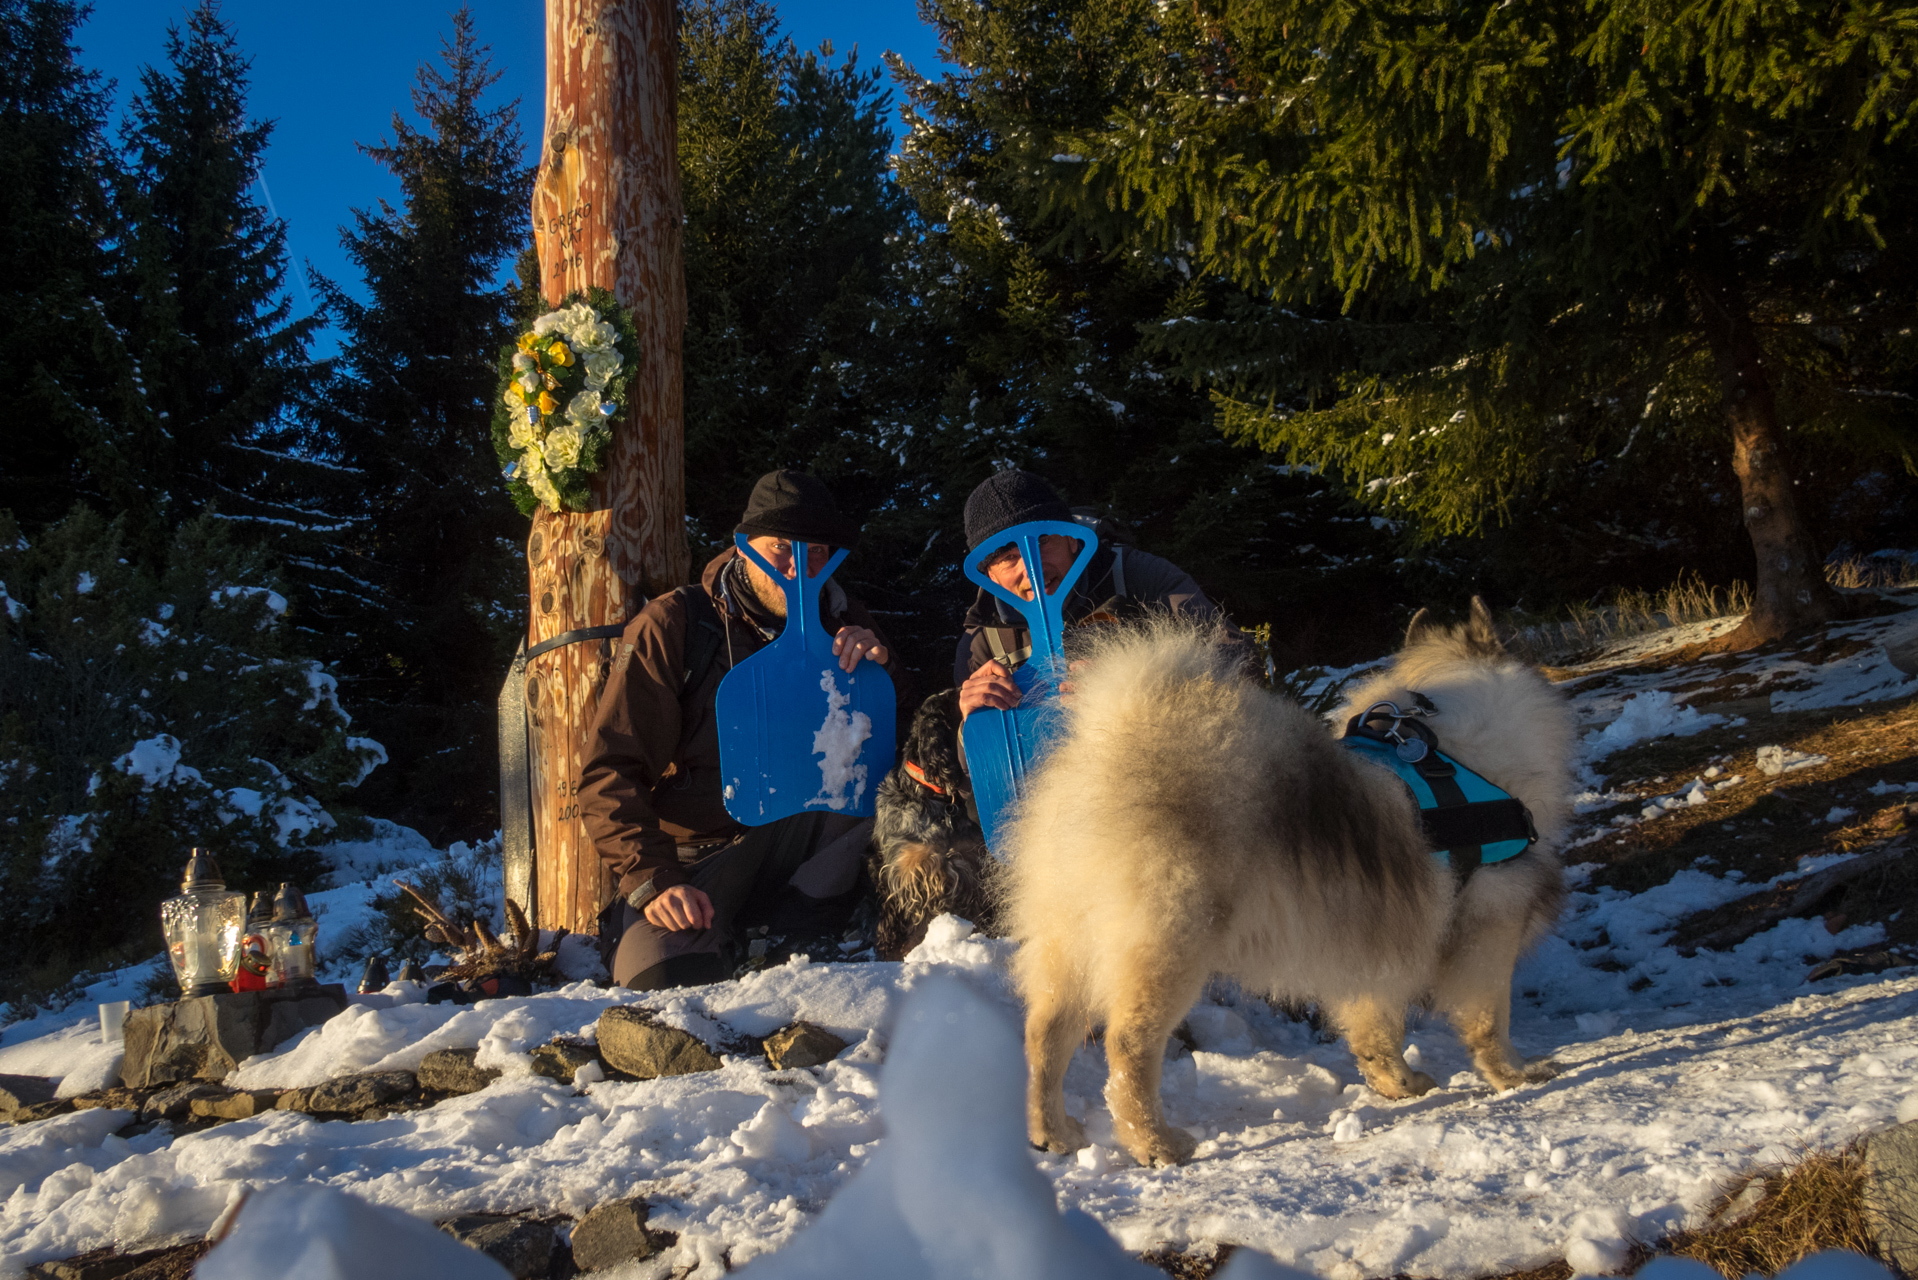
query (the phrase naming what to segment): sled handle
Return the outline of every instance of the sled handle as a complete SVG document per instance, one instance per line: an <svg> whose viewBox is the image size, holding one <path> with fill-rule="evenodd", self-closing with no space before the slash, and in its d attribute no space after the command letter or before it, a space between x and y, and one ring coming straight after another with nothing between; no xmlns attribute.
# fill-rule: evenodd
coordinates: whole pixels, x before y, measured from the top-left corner
<svg viewBox="0 0 1918 1280"><path fill-rule="evenodd" d="M1063 654L1063 608L1072 588L1087 567L1098 546L1096 534L1076 522L1049 520L1018 524L967 554L963 564L965 575L995 597L1012 605L1027 622L1034 659L1044 656L1049 670ZM1009 544L1018 545L1030 584L1034 586L1035 598L1028 602L991 580L982 570L985 561ZM1053 590L1045 590L1039 541L1046 535L1067 536L1082 543L1074 562Z"/></svg>
<svg viewBox="0 0 1918 1280"><path fill-rule="evenodd" d="M735 532L735 547L780 587L787 597L787 616L782 635L795 634L800 635L809 648L819 647L813 643L815 632L829 645L830 637L824 637L823 627L816 629L808 627L817 604L820 586L848 556L850 548L841 548L834 552L818 574L807 573L808 544L802 541L794 541L796 574L790 579L779 572L750 544L745 534Z"/></svg>

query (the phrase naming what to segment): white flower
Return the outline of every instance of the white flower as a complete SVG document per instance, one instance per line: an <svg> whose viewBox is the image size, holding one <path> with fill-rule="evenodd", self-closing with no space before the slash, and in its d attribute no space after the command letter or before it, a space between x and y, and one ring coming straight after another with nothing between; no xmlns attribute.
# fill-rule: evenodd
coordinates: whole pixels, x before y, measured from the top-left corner
<svg viewBox="0 0 1918 1280"><path fill-rule="evenodd" d="M509 419L509 443L514 449L524 450L537 447L539 440L539 433L524 411L513 413Z"/></svg>
<svg viewBox="0 0 1918 1280"><path fill-rule="evenodd" d="M581 326L593 323L597 319L591 307L582 303L544 314L535 321L533 330L536 335L549 336L557 332L563 336L570 337Z"/></svg>
<svg viewBox="0 0 1918 1280"><path fill-rule="evenodd" d="M537 365L533 356L524 352L518 352L512 358L513 367L520 370L527 370L532 369Z"/></svg>
<svg viewBox="0 0 1918 1280"><path fill-rule="evenodd" d="M559 495L550 475L540 461L536 451L529 451L525 456L525 479L540 502L557 512L562 508Z"/></svg>
<svg viewBox="0 0 1918 1280"><path fill-rule="evenodd" d="M569 422L554 427L547 435L542 448L545 466L554 471L565 471L577 465L583 440L579 427Z"/></svg>
<svg viewBox="0 0 1918 1280"><path fill-rule="evenodd" d="M521 374L516 381L529 393L538 391L542 385L538 373L529 371Z"/></svg>
<svg viewBox="0 0 1918 1280"><path fill-rule="evenodd" d="M582 433L599 424L601 417L599 410L600 397L596 391L589 387L572 398L566 409L566 418Z"/></svg>
<svg viewBox="0 0 1918 1280"><path fill-rule="evenodd" d="M616 349L589 350L584 353L582 359L585 371L587 388L596 391L604 386L619 370L623 364L623 357Z"/></svg>

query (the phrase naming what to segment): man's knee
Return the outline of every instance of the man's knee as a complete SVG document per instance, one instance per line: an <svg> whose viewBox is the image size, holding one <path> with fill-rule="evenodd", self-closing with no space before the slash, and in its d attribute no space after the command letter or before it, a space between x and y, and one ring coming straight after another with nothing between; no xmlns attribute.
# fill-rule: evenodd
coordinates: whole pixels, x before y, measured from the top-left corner
<svg viewBox="0 0 1918 1280"><path fill-rule="evenodd" d="M720 954L709 952L697 952L667 958L623 980L620 984L637 992L709 984L729 979L732 975L731 968Z"/></svg>

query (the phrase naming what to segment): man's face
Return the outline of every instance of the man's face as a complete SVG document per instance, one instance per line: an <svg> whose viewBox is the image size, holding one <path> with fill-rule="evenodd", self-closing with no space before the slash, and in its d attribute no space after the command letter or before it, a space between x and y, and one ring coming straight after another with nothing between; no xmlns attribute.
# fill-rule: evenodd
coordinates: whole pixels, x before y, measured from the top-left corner
<svg viewBox="0 0 1918 1280"><path fill-rule="evenodd" d="M794 579L798 558L795 551L796 544L787 539L769 535L749 537L748 544L757 552L785 579ZM786 596L784 590L755 563L747 558L746 563L749 579L759 604L775 616L784 617L786 610ZM808 577L822 571L831 554L831 548L823 544L805 544Z"/></svg>
<svg viewBox="0 0 1918 1280"><path fill-rule="evenodd" d="M1016 543L1002 548L986 561L982 567L993 582L1022 599L1031 600L1035 598L1019 548ZM1040 561L1047 594L1055 590L1076 557L1079 545L1075 539L1062 535L1047 534L1040 537Z"/></svg>

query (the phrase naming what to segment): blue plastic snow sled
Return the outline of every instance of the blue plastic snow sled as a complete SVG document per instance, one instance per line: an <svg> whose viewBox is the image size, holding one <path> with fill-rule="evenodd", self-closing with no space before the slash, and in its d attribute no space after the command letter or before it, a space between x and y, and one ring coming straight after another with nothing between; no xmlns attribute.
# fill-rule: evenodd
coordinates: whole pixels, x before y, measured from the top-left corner
<svg viewBox="0 0 1918 1280"><path fill-rule="evenodd" d="M851 674L841 670L829 636L816 618L821 588L849 552L840 548L817 575L805 574L803 545L794 548L802 562L794 579L783 577L737 533L736 548L784 589L787 599L787 625L772 643L738 663L721 681L716 700L725 808L734 819L752 827L815 810L856 817L874 816L878 781L892 768L895 756L896 698L892 680L878 662L863 658Z"/></svg>
<svg viewBox="0 0 1918 1280"><path fill-rule="evenodd" d="M1028 772L1035 767L1061 726L1055 697L1065 673L1063 651L1063 608L1071 590L1096 551L1097 538L1081 524L1063 521L1036 521L1016 526L969 554L963 566L967 576L991 594L1015 608L1026 620L1031 642L1031 657L1012 674L1024 697L1016 710L985 708L972 712L963 723L962 736L976 804L989 850L999 846L999 831L1011 805L1024 794ZM1018 545L1030 584L1035 584L1035 600L1025 601L992 581L982 570L983 562L1010 543ZM1039 540L1046 535L1068 536L1083 544L1074 562L1053 591L1045 592Z"/></svg>

